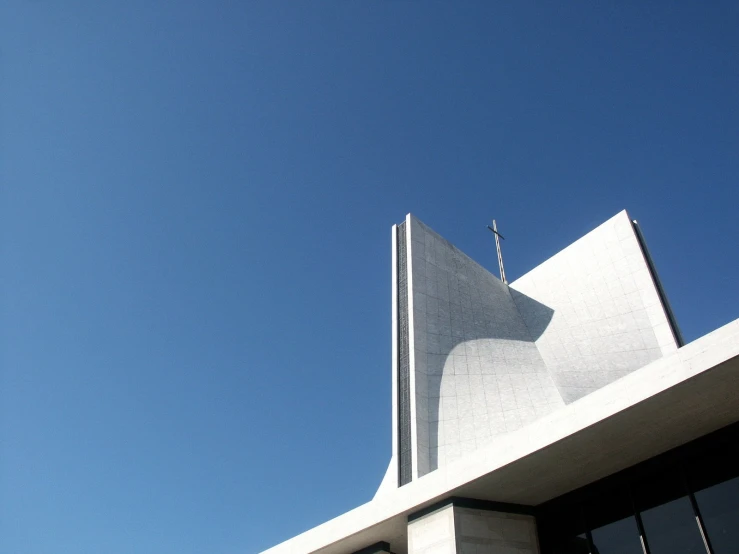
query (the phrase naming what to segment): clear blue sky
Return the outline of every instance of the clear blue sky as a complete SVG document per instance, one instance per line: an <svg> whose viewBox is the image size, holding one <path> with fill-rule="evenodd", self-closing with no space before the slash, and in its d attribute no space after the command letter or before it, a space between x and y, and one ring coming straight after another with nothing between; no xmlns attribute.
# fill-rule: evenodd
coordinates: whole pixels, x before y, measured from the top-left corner
<svg viewBox="0 0 739 554"><path fill-rule="evenodd" d="M514 279L625 207L642 225L686 339L692 340L739 316L739 9L736 2L445 2L409 0L255 2L5 0L0 8L1 311L0 316L0 550L1 554L254 553L371 499L390 456L390 227L410 211L489 268L495 267L493 244L485 225L495 216L505 237L506 272Z"/></svg>

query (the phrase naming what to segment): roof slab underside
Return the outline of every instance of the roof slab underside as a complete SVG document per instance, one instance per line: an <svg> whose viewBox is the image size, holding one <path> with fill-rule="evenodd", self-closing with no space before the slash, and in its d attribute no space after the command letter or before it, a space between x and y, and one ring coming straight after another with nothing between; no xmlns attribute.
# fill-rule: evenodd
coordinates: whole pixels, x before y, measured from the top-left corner
<svg viewBox="0 0 739 554"><path fill-rule="evenodd" d="M519 430L500 437L489 446L270 549L264 554L348 554L377 541L388 541L396 554L406 554L406 518L410 514L450 496L457 496L528 505L536 505L633 465L739 420L739 319L678 350Z"/></svg>

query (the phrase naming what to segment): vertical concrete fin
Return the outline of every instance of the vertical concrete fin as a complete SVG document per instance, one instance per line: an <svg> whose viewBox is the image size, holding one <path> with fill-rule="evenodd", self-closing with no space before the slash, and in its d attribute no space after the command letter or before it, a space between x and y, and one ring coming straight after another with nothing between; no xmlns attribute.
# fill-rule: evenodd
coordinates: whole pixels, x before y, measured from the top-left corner
<svg viewBox="0 0 739 554"><path fill-rule="evenodd" d="M671 330L678 347L682 347L685 343L667 296L648 248L643 232L638 224L637 220L632 220L633 227L651 276L661 301L664 310L669 321Z"/></svg>
<svg viewBox="0 0 739 554"><path fill-rule="evenodd" d="M409 327L410 323L408 271L408 258L406 234L407 230L407 223L402 223L396 227L397 277L396 285L397 299L396 325L397 329L397 355L396 359L397 375L397 434L398 486L403 486L412 480L413 457L412 453L413 447L411 439L411 368Z"/></svg>

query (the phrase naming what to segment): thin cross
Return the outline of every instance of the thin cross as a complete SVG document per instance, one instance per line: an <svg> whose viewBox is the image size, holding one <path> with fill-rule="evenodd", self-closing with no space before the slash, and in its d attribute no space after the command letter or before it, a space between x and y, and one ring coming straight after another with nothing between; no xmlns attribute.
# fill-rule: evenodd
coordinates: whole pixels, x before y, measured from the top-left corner
<svg viewBox="0 0 739 554"><path fill-rule="evenodd" d="M504 267L500 243L500 239L506 240L497 230L496 220L492 220L492 227L488 225L487 228L494 233L500 273L501 279L503 283L507 284Z"/></svg>

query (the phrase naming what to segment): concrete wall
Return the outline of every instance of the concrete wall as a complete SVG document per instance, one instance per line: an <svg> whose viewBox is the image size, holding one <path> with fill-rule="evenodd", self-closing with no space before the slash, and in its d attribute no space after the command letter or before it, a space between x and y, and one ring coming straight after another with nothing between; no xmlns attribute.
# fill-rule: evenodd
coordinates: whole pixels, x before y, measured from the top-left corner
<svg viewBox="0 0 739 554"><path fill-rule="evenodd" d="M569 403L677 349L664 309L627 213L623 211L511 284L510 289L514 300L531 333L536 336L536 345L563 399ZM554 312L546 313L535 303L530 302L532 298Z"/></svg>
<svg viewBox="0 0 739 554"><path fill-rule="evenodd" d="M451 504L445 507L408 524L408 554L538 554L539 550L535 519L531 516L459 507Z"/></svg>
<svg viewBox="0 0 739 554"><path fill-rule="evenodd" d="M496 436L512 431L565 405L506 285L410 214L406 220L406 229L410 229L409 256L412 357L412 377L415 408L415 445L414 456L415 476L421 476L487 444ZM551 316L553 311L531 300L534 309ZM526 305L526 298L519 294L519 303Z"/></svg>
<svg viewBox="0 0 739 554"><path fill-rule="evenodd" d="M539 550L535 518L531 516L465 508L454 507L456 554L538 554Z"/></svg>
<svg viewBox="0 0 739 554"><path fill-rule="evenodd" d="M512 432L678 349L649 268L628 215L624 210L510 285L505 284L413 216L407 215L401 232L393 228L393 459L381 491L390 490L399 479L397 468L402 457L407 479L416 479L485 446L502 434ZM401 400L398 390L399 374L398 311L403 303L407 324L407 379L410 396ZM397 240L402 235L404 277L399 278ZM398 433L399 426L410 419L404 430L407 441ZM399 451L400 444L410 446L410 456Z"/></svg>
<svg viewBox="0 0 739 554"><path fill-rule="evenodd" d="M641 462L739 420L739 407L735 393L739 388L739 320L736 320L666 356L541 419L524 428L501 437L486 448L456 463L443 467L406 487L401 487L269 549L263 554L345 554L379 541L389 541L393 552L407 554L407 516L447 496L459 496L534 506Z"/></svg>
<svg viewBox="0 0 739 554"><path fill-rule="evenodd" d="M454 505L450 505L423 517L408 523L408 554L455 554L456 550L455 536Z"/></svg>

